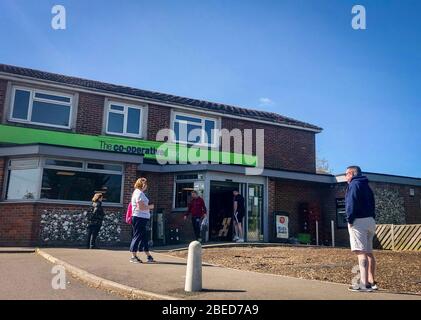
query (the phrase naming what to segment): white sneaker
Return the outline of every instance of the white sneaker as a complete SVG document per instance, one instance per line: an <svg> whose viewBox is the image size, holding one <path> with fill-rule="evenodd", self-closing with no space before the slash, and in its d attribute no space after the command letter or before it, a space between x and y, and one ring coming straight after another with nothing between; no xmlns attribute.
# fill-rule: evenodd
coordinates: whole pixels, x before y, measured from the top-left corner
<svg viewBox="0 0 421 320"><path fill-rule="evenodd" d="M351 291L358 292L372 292L373 290L371 286L366 286L362 284L355 284L347 288Z"/></svg>
<svg viewBox="0 0 421 320"><path fill-rule="evenodd" d="M240 238L235 242L240 243L244 243L244 239L242 238Z"/></svg>
<svg viewBox="0 0 421 320"><path fill-rule="evenodd" d="M239 239L239 237L237 236L235 236L233 240L234 241L240 240Z"/></svg>

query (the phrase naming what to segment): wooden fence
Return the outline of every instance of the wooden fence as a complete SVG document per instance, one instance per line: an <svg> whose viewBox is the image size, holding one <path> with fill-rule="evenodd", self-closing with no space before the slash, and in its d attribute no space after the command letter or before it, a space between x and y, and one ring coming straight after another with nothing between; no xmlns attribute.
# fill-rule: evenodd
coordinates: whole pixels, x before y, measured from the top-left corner
<svg viewBox="0 0 421 320"><path fill-rule="evenodd" d="M400 225L385 224L381 225L376 225L376 235L374 241L374 245L376 248L389 250L402 251L421 251L421 224L407 225Z"/></svg>

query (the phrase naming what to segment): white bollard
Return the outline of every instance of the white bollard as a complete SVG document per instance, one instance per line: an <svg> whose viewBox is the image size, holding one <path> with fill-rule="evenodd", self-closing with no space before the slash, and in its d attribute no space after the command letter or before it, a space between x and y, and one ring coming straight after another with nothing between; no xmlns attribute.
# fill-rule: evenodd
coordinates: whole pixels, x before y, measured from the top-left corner
<svg viewBox="0 0 421 320"><path fill-rule="evenodd" d="M332 241L332 247L335 247L335 235L334 226L334 222L335 221L331 220L331 225Z"/></svg>
<svg viewBox="0 0 421 320"><path fill-rule="evenodd" d="M316 219L316 244L318 247L319 243L319 233L318 226L318 222Z"/></svg>
<svg viewBox="0 0 421 320"><path fill-rule="evenodd" d="M187 270L186 269L185 291L189 292L202 291L202 248L200 242L194 241L190 243L188 251Z"/></svg>

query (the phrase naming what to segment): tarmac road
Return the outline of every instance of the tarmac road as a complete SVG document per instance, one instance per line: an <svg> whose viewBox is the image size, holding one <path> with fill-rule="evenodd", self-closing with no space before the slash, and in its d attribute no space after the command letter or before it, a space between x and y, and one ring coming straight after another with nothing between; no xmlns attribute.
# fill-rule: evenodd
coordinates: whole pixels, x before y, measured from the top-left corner
<svg viewBox="0 0 421 320"><path fill-rule="evenodd" d="M0 253L0 299L5 300L104 300L123 299L123 297L101 290L89 287L75 279L69 274L66 277L66 289L53 289L52 284L52 279L57 275L52 273L53 265L34 253Z"/></svg>

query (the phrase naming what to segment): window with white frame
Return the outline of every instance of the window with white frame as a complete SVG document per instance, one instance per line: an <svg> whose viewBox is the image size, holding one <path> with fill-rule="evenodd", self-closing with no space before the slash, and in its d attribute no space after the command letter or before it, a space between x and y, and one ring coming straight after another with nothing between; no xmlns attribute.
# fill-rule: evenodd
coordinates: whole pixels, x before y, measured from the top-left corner
<svg viewBox="0 0 421 320"><path fill-rule="evenodd" d="M39 165L39 159L17 159L15 160L10 160L9 163L8 177L7 180L8 182L7 186L6 199L19 200L26 200L35 199L39 198L39 183L41 175L41 169Z"/></svg>
<svg viewBox="0 0 421 320"><path fill-rule="evenodd" d="M18 122L31 123L45 126L49 126L63 128L70 128L72 109L72 95L49 91L28 88L15 86L12 91L10 121Z"/></svg>
<svg viewBox="0 0 421 320"><path fill-rule="evenodd" d="M199 146L203 146L216 147L218 142L216 132L217 124L217 120L213 118L201 117L201 116L185 114L176 112L178 113L174 113L173 127L174 133L174 142L199 145Z"/></svg>
<svg viewBox="0 0 421 320"><path fill-rule="evenodd" d="M72 201L90 201L95 193L103 193L105 202L114 203L121 203L122 198L123 178L123 166L119 164L107 163L99 163L95 162L48 158L44 159L14 159L9 161L8 179L6 197L7 200L37 200L42 199Z"/></svg>
<svg viewBox="0 0 421 320"><path fill-rule="evenodd" d="M135 137L142 137L142 127L143 107L139 106L129 105L122 103L110 101L107 107L107 116L106 133L108 134L121 135Z"/></svg>

